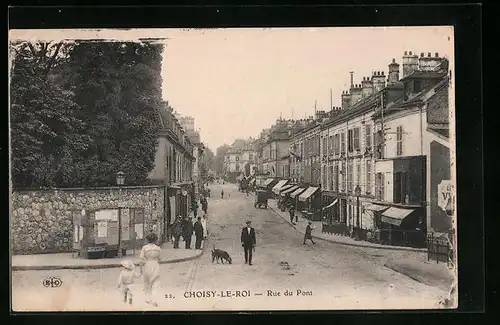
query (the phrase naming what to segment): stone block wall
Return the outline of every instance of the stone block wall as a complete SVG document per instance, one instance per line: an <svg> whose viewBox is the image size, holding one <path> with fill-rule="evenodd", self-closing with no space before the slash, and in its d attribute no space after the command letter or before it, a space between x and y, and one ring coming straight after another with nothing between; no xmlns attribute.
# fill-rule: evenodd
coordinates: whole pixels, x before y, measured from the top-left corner
<svg viewBox="0 0 500 325"><path fill-rule="evenodd" d="M69 189L27 190L15 191L11 193L10 202L10 228L13 254L53 253L58 252L71 252L73 245L73 212L84 210L116 209L122 207L144 209L145 227L145 233L152 232L156 224L156 234L161 238L164 230L164 210L165 190L163 186L148 186L144 187L122 187Z"/></svg>

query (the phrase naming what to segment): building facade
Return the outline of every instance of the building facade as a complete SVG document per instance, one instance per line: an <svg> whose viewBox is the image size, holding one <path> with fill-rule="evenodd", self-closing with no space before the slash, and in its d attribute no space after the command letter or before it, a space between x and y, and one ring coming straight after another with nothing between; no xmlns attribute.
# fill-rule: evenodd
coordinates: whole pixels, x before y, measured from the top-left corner
<svg viewBox="0 0 500 325"><path fill-rule="evenodd" d="M165 185L167 189L166 194L166 198L167 206L165 210L165 228L163 241L170 239L170 225L178 215L185 216L189 215L191 208L191 203L194 197L193 170L195 159L193 155L194 147L185 132L174 113L172 108L167 101L159 112L159 116L162 127L160 132L158 145L155 160L155 166L148 176L152 183Z"/></svg>

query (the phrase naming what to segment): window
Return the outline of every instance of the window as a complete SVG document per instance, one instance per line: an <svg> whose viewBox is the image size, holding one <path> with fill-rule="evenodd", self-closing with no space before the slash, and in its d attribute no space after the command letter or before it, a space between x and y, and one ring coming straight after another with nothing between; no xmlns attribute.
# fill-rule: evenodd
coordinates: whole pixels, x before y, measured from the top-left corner
<svg viewBox="0 0 500 325"><path fill-rule="evenodd" d="M348 161L347 170L347 190L348 192L352 192L353 182L353 161L351 160Z"/></svg>
<svg viewBox="0 0 500 325"><path fill-rule="evenodd" d="M345 161L342 161L341 166L341 170L342 174L340 175L339 176L340 187L341 191L345 192L346 186L346 182L345 178L347 174L346 173L346 165Z"/></svg>
<svg viewBox="0 0 500 325"><path fill-rule="evenodd" d="M239 157L237 156L235 157L236 161L239 161Z"/></svg>
<svg viewBox="0 0 500 325"><path fill-rule="evenodd" d="M328 139L329 138L325 137L323 139L323 155L327 155L328 149L328 142L327 144Z"/></svg>
<svg viewBox="0 0 500 325"><path fill-rule="evenodd" d="M372 175L371 166L371 162L372 161L368 160L366 162L366 192L367 194L371 194L371 188L372 184L371 179Z"/></svg>
<svg viewBox="0 0 500 325"><path fill-rule="evenodd" d="M393 198L393 202L395 203L408 204L407 191L407 174L402 172L398 172L394 173L394 183Z"/></svg>
<svg viewBox="0 0 500 325"><path fill-rule="evenodd" d="M356 166L356 184L361 186L362 185L361 182L361 162L362 161L358 160Z"/></svg>
<svg viewBox="0 0 500 325"><path fill-rule="evenodd" d="M328 189L331 190L335 190L335 186L333 182L334 178L334 173L333 175L334 169L333 171L333 166L329 166L328 169L328 180L327 178L328 185Z"/></svg>
<svg viewBox="0 0 500 325"><path fill-rule="evenodd" d="M334 149L333 146L333 135L331 136L329 136L329 154L332 154Z"/></svg>
<svg viewBox="0 0 500 325"><path fill-rule="evenodd" d="M419 80L415 80L414 83L414 93L418 93L422 91L422 82Z"/></svg>
<svg viewBox="0 0 500 325"><path fill-rule="evenodd" d="M340 145L341 153L345 153L345 132L342 132L341 135Z"/></svg>
<svg viewBox="0 0 500 325"><path fill-rule="evenodd" d="M384 194L385 190L384 185L385 180L384 175L383 173L377 173L376 175L375 184L376 198L381 201L384 201Z"/></svg>
<svg viewBox="0 0 500 325"><path fill-rule="evenodd" d="M352 130L348 130L348 152L352 152L353 150L353 130L351 129Z"/></svg>
<svg viewBox="0 0 500 325"><path fill-rule="evenodd" d="M326 189L326 190L330 190L328 188L329 183L328 185L328 182L327 167L323 166L322 168L323 170L323 174L322 187Z"/></svg>
<svg viewBox="0 0 500 325"><path fill-rule="evenodd" d="M397 129L397 150L396 155L398 156L402 156L403 154L403 128L402 126L398 126Z"/></svg>
<svg viewBox="0 0 500 325"><path fill-rule="evenodd" d="M377 147L376 158L381 159L382 159L386 156L384 155L385 147L385 143L382 130L378 130L375 136L376 138L376 143Z"/></svg>
<svg viewBox="0 0 500 325"><path fill-rule="evenodd" d="M371 127L370 125L366 125L365 128L365 147L367 150L371 150L372 142L372 134Z"/></svg>
<svg viewBox="0 0 500 325"><path fill-rule="evenodd" d="M340 150L340 138L339 134L336 134L334 137L334 148L335 154L339 154Z"/></svg>
<svg viewBox="0 0 500 325"><path fill-rule="evenodd" d="M354 149L359 151L360 149L360 128L358 127L359 128L354 128L353 133L353 143Z"/></svg>
<svg viewBox="0 0 500 325"><path fill-rule="evenodd" d="M338 181L338 176L339 178L338 171L338 165L334 165L336 166L331 166L330 169L331 181L330 179L332 186L332 190L337 191Z"/></svg>

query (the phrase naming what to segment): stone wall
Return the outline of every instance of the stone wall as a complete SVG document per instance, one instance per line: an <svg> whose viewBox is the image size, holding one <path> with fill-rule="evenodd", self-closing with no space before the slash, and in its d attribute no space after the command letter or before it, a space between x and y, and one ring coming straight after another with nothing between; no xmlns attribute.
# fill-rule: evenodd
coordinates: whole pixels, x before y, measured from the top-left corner
<svg viewBox="0 0 500 325"><path fill-rule="evenodd" d="M122 207L144 209L145 233L152 231L156 223L156 234L162 239L163 230L165 190L163 186L148 186L146 187L117 187L78 189L23 190L12 192L10 199L10 225L13 254L22 254L68 252L72 251L73 229L73 222L72 217L74 211L108 209L116 209Z"/></svg>

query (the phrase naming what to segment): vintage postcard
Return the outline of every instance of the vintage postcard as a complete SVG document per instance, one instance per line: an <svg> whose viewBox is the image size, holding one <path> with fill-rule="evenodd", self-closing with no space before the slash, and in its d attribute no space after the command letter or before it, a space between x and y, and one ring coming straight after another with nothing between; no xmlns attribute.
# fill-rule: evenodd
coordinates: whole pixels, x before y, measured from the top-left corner
<svg viewBox="0 0 500 325"><path fill-rule="evenodd" d="M11 307L13 311L224 311L436 309L457 308L456 187L454 93L454 31L452 26L423 26L417 27L173 29L110 30L11 30L9 42L10 120L10 175Z"/></svg>

